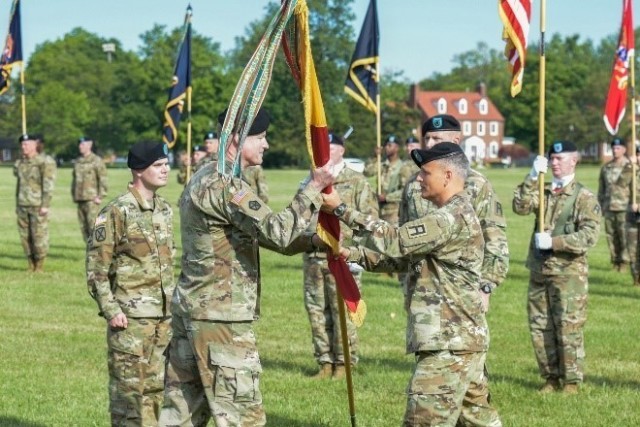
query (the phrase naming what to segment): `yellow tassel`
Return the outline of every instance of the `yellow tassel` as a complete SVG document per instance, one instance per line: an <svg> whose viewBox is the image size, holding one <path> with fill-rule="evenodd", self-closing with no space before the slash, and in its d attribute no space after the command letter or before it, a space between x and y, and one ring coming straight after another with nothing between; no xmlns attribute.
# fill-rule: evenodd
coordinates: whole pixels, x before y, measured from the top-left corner
<svg viewBox="0 0 640 427"><path fill-rule="evenodd" d="M367 312L367 308L365 302L361 299L358 304L357 308L355 312L348 311L348 315L353 324L357 327L361 327L363 325Z"/></svg>

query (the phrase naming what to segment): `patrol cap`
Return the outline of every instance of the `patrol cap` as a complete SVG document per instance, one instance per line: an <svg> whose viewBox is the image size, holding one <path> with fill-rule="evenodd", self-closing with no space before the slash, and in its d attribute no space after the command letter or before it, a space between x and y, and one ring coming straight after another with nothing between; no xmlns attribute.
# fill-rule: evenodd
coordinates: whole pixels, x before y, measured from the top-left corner
<svg viewBox="0 0 640 427"><path fill-rule="evenodd" d="M149 141L143 141L135 144L129 149L127 162L127 166L131 169L136 170L145 169L156 161L160 159L168 157L168 146L164 143Z"/></svg>
<svg viewBox="0 0 640 427"><path fill-rule="evenodd" d="M203 145L195 145L193 149L194 153L196 151L205 152L206 154L207 150L206 147Z"/></svg>
<svg viewBox="0 0 640 427"><path fill-rule="evenodd" d="M398 145L400 144L400 142L396 136L392 134L390 135L389 135L385 141L385 145L389 143L394 143Z"/></svg>
<svg viewBox="0 0 640 427"><path fill-rule="evenodd" d="M612 146L610 147L619 146L625 146L625 145L624 141L620 138L618 137L614 137L610 144Z"/></svg>
<svg viewBox="0 0 640 427"><path fill-rule="evenodd" d="M330 144L334 144L337 145L344 146L344 142L342 138L336 134L335 134L332 132L331 131L328 135L329 141Z"/></svg>
<svg viewBox="0 0 640 427"><path fill-rule="evenodd" d="M452 142L442 142L429 149L418 149L412 150L410 154L412 159L419 168L423 165L432 161L454 156L455 155L464 153L462 149L459 145Z"/></svg>
<svg viewBox="0 0 640 427"><path fill-rule="evenodd" d="M268 113L265 109L261 108L256 115L248 133L249 136L256 135L260 134L264 132L268 129L270 122L270 117ZM218 115L218 124L223 125L227 114L228 108ZM234 127L234 131L238 131Z"/></svg>
<svg viewBox="0 0 640 427"><path fill-rule="evenodd" d="M424 122L422 126L422 137L428 132L453 131L460 131L461 127L459 121L455 117L445 114L440 115L436 115L431 117Z"/></svg>
<svg viewBox="0 0 640 427"><path fill-rule="evenodd" d="M91 142L93 141L92 138L85 136L80 136L78 140L78 144L85 142Z"/></svg>
<svg viewBox="0 0 640 427"><path fill-rule="evenodd" d="M573 152L577 152L577 147L574 142L568 141L554 141L549 148L548 153L548 157L552 154L556 154Z"/></svg>
<svg viewBox="0 0 640 427"><path fill-rule="evenodd" d="M405 142L407 145L413 143L420 143L420 142L415 136L411 136L407 138Z"/></svg>
<svg viewBox="0 0 640 427"><path fill-rule="evenodd" d="M31 140L35 141L37 138L33 135L26 134L22 134L18 139L19 142L21 143L25 141L29 141Z"/></svg>
<svg viewBox="0 0 640 427"><path fill-rule="evenodd" d="M212 131L210 131L206 133L203 140L213 139L217 139L218 137L217 133Z"/></svg>

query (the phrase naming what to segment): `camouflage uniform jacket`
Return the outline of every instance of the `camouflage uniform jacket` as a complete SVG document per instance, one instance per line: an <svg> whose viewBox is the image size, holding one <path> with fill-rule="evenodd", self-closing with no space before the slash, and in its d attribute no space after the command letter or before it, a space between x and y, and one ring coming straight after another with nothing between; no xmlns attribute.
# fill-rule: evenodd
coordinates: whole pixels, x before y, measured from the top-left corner
<svg viewBox="0 0 640 427"><path fill-rule="evenodd" d="M217 162L218 157L218 153L213 153L211 154L206 156L201 159L196 163L192 165L191 170L191 176L193 176L197 171L201 169L206 165L212 162Z"/></svg>
<svg viewBox="0 0 640 427"><path fill-rule="evenodd" d="M464 190L470 201L479 219L482 228L485 247L483 264L481 272L483 282L487 281L496 286L500 285L506 277L509 265L509 252L506 231L506 223L501 204L490 182L480 173L470 168L464 187ZM417 172L408 182L404 190L400 210L400 224L420 218L431 213L437 209L435 205L427 200L422 198L420 184L416 179Z"/></svg>
<svg viewBox="0 0 640 427"><path fill-rule="evenodd" d="M488 348L489 340L488 329L478 288L479 274L482 264L484 243L480 224L472 206L466 196L461 193L451 198L446 204L429 215L407 223L400 227L393 226L381 220L377 220L348 209L342 219L367 237L362 248L352 248L348 261L358 262L370 271L405 271L410 265L417 275L417 282L407 290L408 306L407 353L422 351L449 350L484 351Z"/></svg>
<svg viewBox="0 0 640 427"><path fill-rule="evenodd" d="M264 203L268 203L268 188L264 172L262 167L258 165L245 168L242 172L242 176L245 181L249 184L252 189Z"/></svg>
<svg viewBox="0 0 640 427"><path fill-rule="evenodd" d="M128 317L139 318L158 318L167 317L170 313L170 298L175 287L173 272L173 258L175 254L175 247L173 237L173 213L170 206L163 198L156 194L152 202L144 200L134 187L130 186L128 192L116 198L103 208L95 220L94 231L88 240L86 262L87 282L89 293L97 302L101 315L108 320L122 312Z"/></svg>
<svg viewBox="0 0 640 427"><path fill-rule="evenodd" d="M13 172L17 178L16 195L17 205L24 207L38 207L49 208L53 192L56 175L56 166L55 161L49 161L45 155L41 154L37 154L32 159L22 158L16 161Z"/></svg>
<svg viewBox="0 0 640 427"><path fill-rule="evenodd" d="M594 194L590 191L583 187L579 192L568 222L562 228L562 233L558 235L552 234L552 250L548 252L536 250L533 233L530 242L526 267L531 271L546 275L587 275L588 267L586 255L588 249L596 244L600 230L601 210ZM575 179L556 194L552 191L549 183L545 184L544 195L545 202L544 225L545 231L552 232L556 227L556 223L564 209L565 202L578 189ZM514 194L513 205L514 212L519 215L526 215L534 213L536 217L534 232L538 222L539 191L537 182L527 176L524 182L517 187Z"/></svg>
<svg viewBox="0 0 640 427"><path fill-rule="evenodd" d="M93 153L86 156L79 156L76 160L73 171L72 178L72 184L71 189L74 202L91 201L97 197L104 199L107 194L107 170L101 158Z"/></svg>
<svg viewBox="0 0 640 427"><path fill-rule="evenodd" d="M182 270L174 296L172 308L173 312L192 319L222 321L252 321L258 319L260 312L259 301L261 289L260 282L259 245L288 255L310 250L312 246L309 237L303 234L308 227L314 212L318 210L322 203L321 193L310 186L298 192L289 206L279 213L272 212L269 207L263 204L246 182L239 178L226 178L216 172L217 163L213 161L193 176L186 188L180 201L180 212L183 250Z"/></svg>
<svg viewBox="0 0 640 427"><path fill-rule="evenodd" d="M387 159L381 162L381 192L385 195L387 203L399 203L401 198L402 190L405 183L401 174L401 172L404 162L399 158L394 162L392 163ZM367 163L365 170L365 176L371 176L376 175L377 173L376 159L370 159Z"/></svg>
<svg viewBox="0 0 640 427"><path fill-rule="evenodd" d="M599 177L598 197L598 201L601 207L604 212L610 211L617 212L627 211L630 197L630 186L632 165L627 157L623 157L620 166L613 160L606 163L601 169Z"/></svg>
<svg viewBox="0 0 640 427"><path fill-rule="evenodd" d="M335 179L332 188L337 191L342 201L350 207L360 212L373 218L378 219L378 205L375 195L369 183L361 172L357 172L349 168L347 164L343 162L344 166ZM353 230L345 224L341 222L340 227L342 245L345 246L353 244ZM326 251L314 251L314 257L321 258L326 258ZM317 223L317 215L314 215L314 219L309 230L315 230Z"/></svg>

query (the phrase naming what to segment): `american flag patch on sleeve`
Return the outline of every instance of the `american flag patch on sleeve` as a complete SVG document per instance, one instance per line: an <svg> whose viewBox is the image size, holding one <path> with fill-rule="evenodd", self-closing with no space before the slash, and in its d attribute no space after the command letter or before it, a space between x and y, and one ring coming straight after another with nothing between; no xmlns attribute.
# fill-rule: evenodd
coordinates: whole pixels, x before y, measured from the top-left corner
<svg viewBox="0 0 640 427"><path fill-rule="evenodd" d="M232 203L239 206L242 201L247 194L247 190L246 189L242 189L236 193L231 200L231 204Z"/></svg>
<svg viewBox="0 0 640 427"><path fill-rule="evenodd" d="M106 222L106 215L104 214L100 214L96 219L94 224L96 227Z"/></svg>

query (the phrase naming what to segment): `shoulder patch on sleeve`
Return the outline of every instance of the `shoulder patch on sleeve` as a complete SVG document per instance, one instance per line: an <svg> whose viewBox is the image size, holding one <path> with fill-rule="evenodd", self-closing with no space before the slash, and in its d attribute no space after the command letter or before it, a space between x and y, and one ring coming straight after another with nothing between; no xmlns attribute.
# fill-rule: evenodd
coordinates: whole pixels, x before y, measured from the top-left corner
<svg viewBox="0 0 640 427"><path fill-rule="evenodd" d="M237 205L235 206L240 206L244 198L247 196L248 192L246 189L241 189L235 194L231 200L231 203Z"/></svg>
<svg viewBox="0 0 640 427"><path fill-rule="evenodd" d="M95 241L100 242L104 241L106 238L106 229L105 225L102 225L94 228L94 237Z"/></svg>
<svg viewBox="0 0 640 427"><path fill-rule="evenodd" d="M422 224L411 225L407 226L407 233L409 238L411 239L419 237L424 235L427 234L427 229L426 224L422 223Z"/></svg>
<svg viewBox="0 0 640 427"><path fill-rule="evenodd" d="M501 217L503 216L503 212L501 203L497 201L495 203L495 213L496 215Z"/></svg>
<svg viewBox="0 0 640 427"><path fill-rule="evenodd" d="M97 227L105 223L107 219L105 214L103 213L101 213L101 214L97 216L95 220L94 227Z"/></svg>

